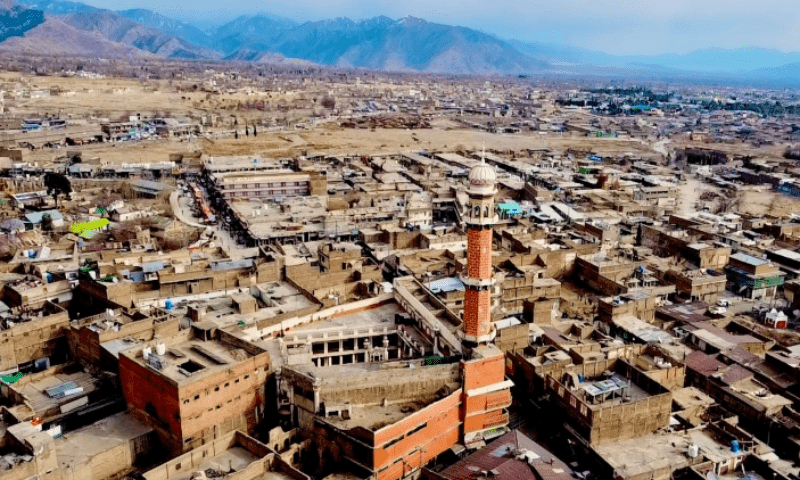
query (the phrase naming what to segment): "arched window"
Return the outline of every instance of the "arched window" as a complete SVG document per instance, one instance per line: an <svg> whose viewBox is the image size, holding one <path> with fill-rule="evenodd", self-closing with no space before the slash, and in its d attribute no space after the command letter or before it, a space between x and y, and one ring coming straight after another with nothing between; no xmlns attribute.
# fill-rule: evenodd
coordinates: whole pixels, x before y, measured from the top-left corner
<svg viewBox="0 0 800 480"><path fill-rule="evenodd" d="M485 207L485 215L483 215L487 218L489 218L490 214L489 216L489 209L488 205L486 206Z"/></svg>
<svg viewBox="0 0 800 480"><path fill-rule="evenodd" d="M474 213L473 217L480 217L480 206L475 206Z"/></svg>

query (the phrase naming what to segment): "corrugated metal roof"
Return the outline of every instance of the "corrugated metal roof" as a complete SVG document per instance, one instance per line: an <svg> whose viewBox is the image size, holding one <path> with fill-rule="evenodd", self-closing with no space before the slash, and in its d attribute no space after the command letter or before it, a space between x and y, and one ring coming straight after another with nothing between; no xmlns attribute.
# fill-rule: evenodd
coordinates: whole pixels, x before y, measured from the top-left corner
<svg viewBox="0 0 800 480"><path fill-rule="evenodd" d="M713 357L702 352L696 351L687 356L684 362L687 368L694 371L703 376L707 377L725 368L725 364L717 360Z"/></svg>
<svg viewBox="0 0 800 480"><path fill-rule="evenodd" d="M722 382L727 385L732 385L740 381L753 377L753 373L737 364L733 364L726 369L719 377Z"/></svg>
<svg viewBox="0 0 800 480"><path fill-rule="evenodd" d="M167 188L165 185L159 182L144 180L137 179L130 182L131 185L134 189L159 192Z"/></svg>
<svg viewBox="0 0 800 480"><path fill-rule="evenodd" d="M49 214L52 220L63 220L62 215L56 210L49 210L47 211L37 212L33 212L25 214L24 216L28 221L28 222L33 224L37 224L41 223L42 218L45 214Z"/></svg>
<svg viewBox="0 0 800 480"><path fill-rule="evenodd" d="M800 253L786 249L781 249L774 252L776 254L793 260L800 261Z"/></svg>
<svg viewBox="0 0 800 480"><path fill-rule="evenodd" d="M132 282L142 282L145 280L145 276L144 272L138 271L133 271L135 272L131 272L129 277Z"/></svg>
<svg viewBox="0 0 800 480"><path fill-rule="evenodd" d="M435 293L457 291L464 291L465 287L459 278L455 277L448 277L427 283L430 290Z"/></svg>
<svg viewBox="0 0 800 480"><path fill-rule="evenodd" d="M754 266L758 266L768 263L764 260L750 255L745 254L739 251L738 253L731 255L731 259L734 259L743 263Z"/></svg>
<svg viewBox="0 0 800 480"><path fill-rule="evenodd" d="M150 262L142 264L142 271L145 273L151 273L159 271L165 268L164 261L153 261L155 262Z"/></svg>
<svg viewBox="0 0 800 480"><path fill-rule="evenodd" d="M240 260L236 260L216 263L211 264L212 270L217 271L222 271L236 269L249 268L253 266L253 259L244 259Z"/></svg>
<svg viewBox="0 0 800 480"><path fill-rule="evenodd" d="M518 431L511 431L475 453L451 466L440 473L443 478L450 480L474 480L481 471L497 470L499 479L530 480L573 480L572 471L566 464L540 445ZM511 453L515 451L526 455L527 461L518 459Z"/></svg>

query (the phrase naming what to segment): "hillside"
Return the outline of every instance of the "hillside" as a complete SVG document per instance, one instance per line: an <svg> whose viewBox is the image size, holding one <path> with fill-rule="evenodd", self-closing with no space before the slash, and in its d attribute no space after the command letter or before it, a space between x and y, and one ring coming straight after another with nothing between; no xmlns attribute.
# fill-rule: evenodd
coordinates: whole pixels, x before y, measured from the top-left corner
<svg viewBox="0 0 800 480"><path fill-rule="evenodd" d="M41 10L29 9L22 6L10 0L0 0L0 43L10 37L17 37L34 28L44 22L44 14Z"/></svg>
<svg viewBox="0 0 800 480"><path fill-rule="evenodd" d="M66 23L80 30L99 34L112 42L129 45L162 58L176 58L185 59L208 58L215 59L221 57L217 52L194 45L155 29L150 28L109 11L99 13L91 12L72 13L62 17Z"/></svg>
<svg viewBox="0 0 800 480"><path fill-rule="evenodd" d="M153 57L154 55L132 46L111 41L98 33L86 32L66 23L63 19L56 17L50 17L42 24L26 32L23 37L13 37L8 39L0 44L0 51L11 51L19 53L27 53L49 55L89 55L98 57L113 58Z"/></svg>

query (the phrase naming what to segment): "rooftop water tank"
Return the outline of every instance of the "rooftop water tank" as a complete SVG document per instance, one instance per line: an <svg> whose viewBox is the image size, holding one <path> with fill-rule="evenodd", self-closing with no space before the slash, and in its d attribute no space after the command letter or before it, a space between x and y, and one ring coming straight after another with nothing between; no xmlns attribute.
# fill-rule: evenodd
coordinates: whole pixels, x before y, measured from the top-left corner
<svg viewBox="0 0 800 480"><path fill-rule="evenodd" d="M143 360L146 361L147 361L152 352L152 351L151 347L147 346L145 347L144 347L142 351L143 353Z"/></svg>
<svg viewBox="0 0 800 480"><path fill-rule="evenodd" d="M172 301L170 300L166 300L165 303L165 309L168 310L172 310L174 307L174 305Z"/></svg>
<svg viewBox="0 0 800 480"><path fill-rule="evenodd" d="M741 451L739 442L736 440L732 440L731 443L731 452L734 453L740 453Z"/></svg>
<svg viewBox="0 0 800 480"><path fill-rule="evenodd" d="M688 454L690 458L696 458L699 454L699 447L694 444L690 444L688 450Z"/></svg>
<svg viewBox="0 0 800 480"><path fill-rule="evenodd" d="M166 347L164 343L159 341L156 345L156 353L160 356L161 356L165 355L166 351Z"/></svg>

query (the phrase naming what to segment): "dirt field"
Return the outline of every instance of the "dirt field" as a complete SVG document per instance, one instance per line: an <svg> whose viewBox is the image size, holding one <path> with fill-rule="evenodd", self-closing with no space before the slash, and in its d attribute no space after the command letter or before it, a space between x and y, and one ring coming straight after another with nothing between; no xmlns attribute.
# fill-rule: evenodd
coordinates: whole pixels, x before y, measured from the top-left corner
<svg viewBox="0 0 800 480"><path fill-rule="evenodd" d="M739 213L761 216L769 214L779 216L787 216L793 213L800 214L800 199L793 198L786 195L769 190L765 188L762 192L751 191L746 191L742 192L736 208Z"/></svg>

